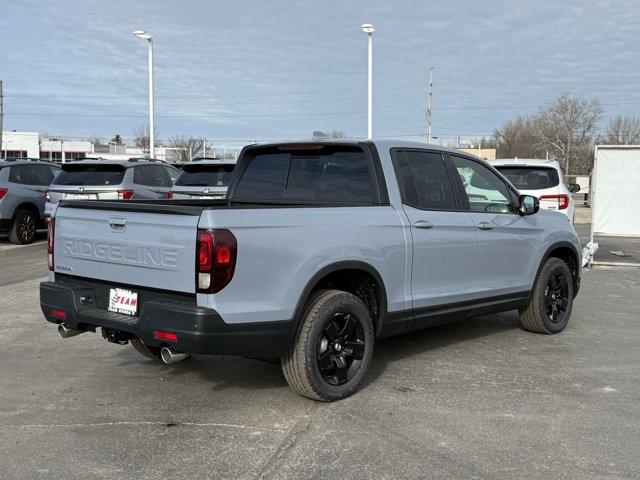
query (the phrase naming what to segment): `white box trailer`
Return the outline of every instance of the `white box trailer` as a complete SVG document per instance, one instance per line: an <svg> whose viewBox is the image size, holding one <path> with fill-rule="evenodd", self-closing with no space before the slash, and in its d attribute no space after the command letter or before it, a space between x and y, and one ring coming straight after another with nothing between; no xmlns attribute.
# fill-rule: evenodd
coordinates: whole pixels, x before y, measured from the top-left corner
<svg viewBox="0 0 640 480"><path fill-rule="evenodd" d="M596 146L594 166L591 179L592 195L592 211L591 240L595 235L612 236L640 237L640 145L630 146L608 146Z"/></svg>

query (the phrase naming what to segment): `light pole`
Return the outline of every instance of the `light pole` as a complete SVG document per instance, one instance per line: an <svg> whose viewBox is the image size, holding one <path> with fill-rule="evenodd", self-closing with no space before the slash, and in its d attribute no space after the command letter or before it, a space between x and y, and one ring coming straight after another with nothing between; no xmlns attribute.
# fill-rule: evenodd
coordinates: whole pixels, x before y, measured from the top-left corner
<svg viewBox="0 0 640 480"><path fill-rule="evenodd" d="M368 36L368 138L371 139L373 135L372 128L372 106L373 100L372 96L373 78L373 34L375 30L374 26L368 23L362 25L362 29Z"/></svg>
<svg viewBox="0 0 640 480"><path fill-rule="evenodd" d="M149 94L149 158L154 158L155 154L154 143L154 93L153 70L153 36L145 30L134 30L134 35L148 42L148 72Z"/></svg>

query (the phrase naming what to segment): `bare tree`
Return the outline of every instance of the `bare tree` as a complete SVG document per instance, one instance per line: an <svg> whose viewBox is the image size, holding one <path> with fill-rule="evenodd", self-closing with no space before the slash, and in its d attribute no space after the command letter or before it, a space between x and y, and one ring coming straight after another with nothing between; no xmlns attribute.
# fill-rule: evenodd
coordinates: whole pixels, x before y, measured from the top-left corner
<svg viewBox="0 0 640 480"><path fill-rule="evenodd" d="M96 135L94 135L87 140L94 145L103 145L102 138L101 138Z"/></svg>
<svg viewBox="0 0 640 480"><path fill-rule="evenodd" d="M640 144L640 117L617 115L616 117L612 118L609 124L606 135L598 138L597 143L601 144L618 145L636 145Z"/></svg>
<svg viewBox="0 0 640 480"><path fill-rule="evenodd" d="M150 149L149 129L148 125L144 125L139 127L134 130L134 146L142 149L143 153L149 153ZM158 130L154 128L155 147L163 145L158 139Z"/></svg>
<svg viewBox="0 0 640 480"><path fill-rule="evenodd" d="M330 135L330 138L335 139L340 139L347 138L347 136L345 132L343 131L333 130Z"/></svg>
<svg viewBox="0 0 640 480"><path fill-rule="evenodd" d="M190 136L178 136L176 137L172 137L169 141L169 147L175 150L175 154L178 162L188 162L203 149L203 139L197 138Z"/></svg>
<svg viewBox="0 0 640 480"><path fill-rule="evenodd" d="M592 163L592 146L596 133L597 125L602 113L602 109L596 100L589 101L585 99L563 95L558 98L549 102L541 107L535 120L539 146L545 149L563 165L566 174L579 173L589 170Z"/></svg>
<svg viewBox="0 0 640 480"><path fill-rule="evenodd" d="M495 141L497 152L497 158L539 158L544 156L546 152L541 147L537 134L536 118L527 116L521 116L512 121L505 123L501 128L494 131L493 137Z"/></svg>

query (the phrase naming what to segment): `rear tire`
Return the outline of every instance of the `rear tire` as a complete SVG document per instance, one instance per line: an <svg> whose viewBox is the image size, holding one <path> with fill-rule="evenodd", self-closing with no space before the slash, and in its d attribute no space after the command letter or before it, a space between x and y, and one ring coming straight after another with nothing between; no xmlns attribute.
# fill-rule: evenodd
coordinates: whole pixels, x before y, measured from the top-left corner
<svg viewBox="0 0 640 480"><path fill-rule="evenodd" d="M38 219L35 216L30 210L20 209L16 214L9 231L9 239L11 243L21 245L32 243L36 237Z"/></svg>
<svg viewBox="0 0 640 480"><path fill-rule="evenodd" d="M161 350L159 347L155 347L144 344L138 337L134 339L130 340L131 345L141 354L146 357L154 360L161 361L161 356L160 354Z"/></svg>
<svg viewBox="0 0 640 480"><path fill-rule="evenodd" d="M323 290L314 294L307 303L295 338L293 348L281 361L283 373L290 387L303 397L319 401L333 401L347 397L357 391L367 373L373 352L374 334L370 312L362 301L354 295L343 291L333 290Z"/></svg>
<svg viewBox="0 0 640 480"><path fill-rule="evenodd" d="M530 303L525 307L519 310L519 325L522 329L536 333L553 334L561 332L566 326L570 317L574 295L574 286L571 271L565 262L558 258L548 258L543 266L534 287Z"/></svg>

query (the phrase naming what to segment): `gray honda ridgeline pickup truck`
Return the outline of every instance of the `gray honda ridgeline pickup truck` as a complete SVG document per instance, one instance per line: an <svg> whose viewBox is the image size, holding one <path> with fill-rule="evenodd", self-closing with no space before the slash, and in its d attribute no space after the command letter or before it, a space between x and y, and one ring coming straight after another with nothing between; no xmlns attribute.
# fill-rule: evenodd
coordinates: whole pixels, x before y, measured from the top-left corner
<svg viewBox="0 0 640 480"><path fill-rule="evenodd" d="M48 248L49 279L40 285L41 308L47 320L57 325L63 339L99 328L109 342L131 345L145 356L172 364L194 354L279 358L288 383L299 395L326 402L347 397L359 388L369 368L376 339L423 328L474 315L518 309L520 327L531 332L550 334L561 332L567 324L580 283L581 250L577 236L567 217L559 212L539 211L538 198L520 194L504 177L484 161L452 149L411 142L378 140L259 144L244 147L224 200L60 201L51 221Z"/></svg>

